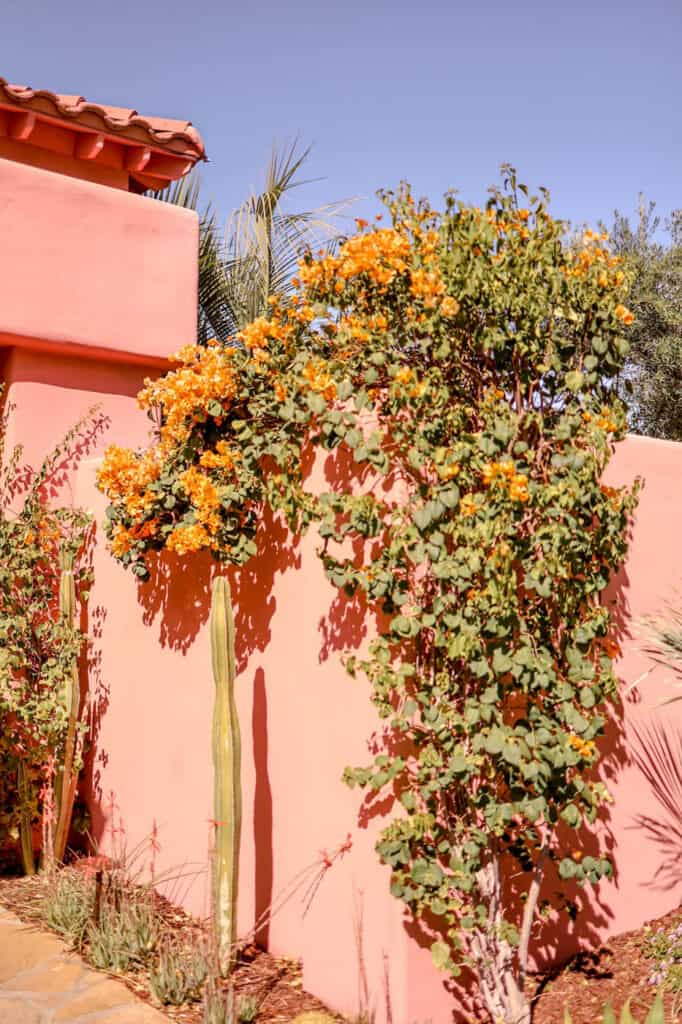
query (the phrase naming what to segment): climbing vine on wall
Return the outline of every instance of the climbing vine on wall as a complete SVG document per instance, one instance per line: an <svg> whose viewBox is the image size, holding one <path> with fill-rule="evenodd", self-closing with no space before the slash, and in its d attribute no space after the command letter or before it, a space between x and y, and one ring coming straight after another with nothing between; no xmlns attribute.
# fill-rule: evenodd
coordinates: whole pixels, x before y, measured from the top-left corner
<svg viewBox="0 0 682 1024"><path fill-rule="evenodd" d="M592 884L612 871L606 855L579 857L574 833L595 818L608 795L595 770L607 716L618 697L612 661L618 650L602 594L624 558L637 488L610 488L600 482L615 442L625 435L625 414L614 384L627 352L628 281L605 236L587 231L577 245L549 214L547 193L531 196L507 168L504 183L479 210L447 194L442 214L414 201L408 187L383 195L389 225L361 223L335 254L304 257L293 301L247 327L231 347L181 353L181 368L142 392L142 404L159 412L158 443L144 454L111 450L99 479L112 501L108 519L113 552L142 576L151 550L209 548L220 558L242 561L251 554L258 511L266 502L285 510L293 525L318 520L324 569L335 586L385 614L384 625L364 657L348 657L349 672L364 672L385 727L385 747L370 765L347 769L347 783L394 795L398 809L379 840L378 853L392 869L392 892L434 931L433 960L455 975L463 962L475 968L483 1001L492 1020L529 1021L524 978L543 877L550 869L560 879ZM300 455L305 444L329 451L328 491L307 493ZM519 874L513 900L508 878Z"/></svg>

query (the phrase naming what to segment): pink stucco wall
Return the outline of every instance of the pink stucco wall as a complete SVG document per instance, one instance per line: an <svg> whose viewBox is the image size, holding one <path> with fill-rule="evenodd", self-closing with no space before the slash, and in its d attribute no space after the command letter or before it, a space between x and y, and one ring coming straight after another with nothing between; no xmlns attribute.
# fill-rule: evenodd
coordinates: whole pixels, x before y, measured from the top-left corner
<svg viewBox="0 0 682 1024"><path fill-rule="evenodd" d="M367 742L378 725L362 679L351 680L340 665L340 650L368 639L337 603L337 593L323 577L312 534L291 550L282 527L269 521L262 526L260 555L249 568L233 574L240 667L237 691L243 734L244 818L239 928L245 934L261 911L325 850L332 852L351 832L353 849L329 869L305 913L305 887L284 905L262 936L276 952L302 956L306 986L336 1008L353 1013L367 1001L384 1021L388 991L394 1024L451 1020L453 1000L430 961L429 936L419 938L388 891L388 871L379 865L373 848L385 808L381 803L369 817L361 812L361 795L345 788L340 779L344 766L367 761ZM152 583L137 587L99 546L93 604L106 609L99 648L108 704L98 739L97 786L100 793L115 792L133 842L141 839L157 820L166 867L205 863L211 809L210 722L213 694L207 628L210 564L163 565ZM567 922L538 932L537 958L544 964L664 912L679 902L682 886L664 867L682 854L680 823L665 812L637 762L642 750L636 726L660 720L681 752L682 718L677 708L653 709L664 688L665 673L657 672L624 702L625 729L610 730L608 781L614 802L607 820L585 844L585 852L608 847L616 860L616 879L592 893L577 894L582 910L574 926ZM640 616L658 609L679 583L681 563L676 544L682 493L682 446L632 437L620 446L607 476L615 484L645 476L628 562L609 595L619 604L618 627L625 652L620 667L624 686L636 679L649 664L640 652L635 625ZM187 905L200 912L206 910L206 877L200 873L186 895ZM78 482L82 500L92 502L91 466L84 466ZM673 795L682 811L682 790ZM651 819L648 828L639 823L641 815Z"/></svg>
<svg viewBox="0 0 682 1024"><path fill-rule="evenodd" d="M279 522L262 523L259 555L248 568L232 573L239 650L238 700L243 732L244 815L239 922L244 934L269 904L304 878L259 937L275 951L303 958L305 985L332 1006L351 1013L374 1007L379 1024L387 1018L387 998L394 1024L450 1021L453 1005L426 947L388 891L388 875L373 851L385 806L362 812L362 796L339 781L344 765L367 760L367 742L378 725L363 680L351 680L340 665L340 650L367 641L363 625L336 602L337 592L324 580L311 534L293 547ZM14 404L10 430L33 462L96 401L109 427L86 442L61 498L95 509L100 524L105 505L92 484L102 446L110 440L132 445L144 442L149 424L133 401L144 375L161 370L165 356L193 338L196 300L196 218L150 200L0 159L3 301L0 310L3 376ZM152 582L140 586L107 555L99 526L94 556L95 583L87 614L92 638L89 678L96 726L87 787L95 831L106 845L111 792L122 814L131 849L158 825L161 848L158 868L178 868L175 892L191 910L205 912L207 904L206 863L211 811L210 721L213 695L207 627L211 565L206 561L160 561ZM613 847L617 878L586 903L575 925L538 934L539 959L546 961L663 912L680 901L680 886L665 869L682 853L679 788L665 812L640 763L652 744L642 737L641 726L660 721L678 750L682 721L678 708L654 709L666 676L658 670L625 703L625 728L610 732L613 808L594 841ZM682 496L682 446L631 437L621 446L608 473L610 482L629 482L636 474L646 477L627 565L612 591L620 603L624 685L634 680L646 667L633 626L642 614L657 610L679 583L678 525ZM323 855L338 848L350 832L353 848L326 870L316 891L311 889Z"/></svg>

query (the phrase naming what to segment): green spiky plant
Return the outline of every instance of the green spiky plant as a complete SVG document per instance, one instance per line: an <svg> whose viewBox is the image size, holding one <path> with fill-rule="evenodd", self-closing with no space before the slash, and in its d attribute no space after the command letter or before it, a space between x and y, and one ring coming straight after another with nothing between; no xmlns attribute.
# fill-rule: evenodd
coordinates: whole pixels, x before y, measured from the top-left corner
<svg viewBox="0 0 682 1024"><path fill-rule="evenodd" d="M216 578L213 585L210 626L212 661L215 689L213 725L214 811L215 833L215 846L213 858L213 911L215 936L221 971L227 974L233 965L236 936L239 855L241 827L241 743L238 717L234 694L235 666L234 625L228 580L222 576Z"/></svg>
<svg viewBox="0 0 682 1024"><path fill-rule="evenodd" d="M661 991L659 991L649 1012L643 1023L644 1024L665 1024L665 1019L663 999ZM621 1024L637 1024L637 1020L633 1016L630 1009L630 1000L629 998L622 1008L619 1020ZM618 1024L618 1019L610 1003L604 1008L602 1024ZM564 1024L572 1024L572 1020L567 1008L564 1012Z"/></svg>

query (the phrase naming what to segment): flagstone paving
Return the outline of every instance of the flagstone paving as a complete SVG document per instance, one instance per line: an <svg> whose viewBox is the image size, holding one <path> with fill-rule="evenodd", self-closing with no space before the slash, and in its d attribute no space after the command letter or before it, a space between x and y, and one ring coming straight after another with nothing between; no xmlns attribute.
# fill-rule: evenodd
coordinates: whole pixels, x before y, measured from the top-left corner
<svg viewBox="0 0 682 1024"><path fill-rule="evenodd" d="M124 984L88 968L80 958L69 952L66 946L54 936L40 932L24 924L8 910L0 907L0 1024L168 1024L168 1018L137 998Z"/></svg>

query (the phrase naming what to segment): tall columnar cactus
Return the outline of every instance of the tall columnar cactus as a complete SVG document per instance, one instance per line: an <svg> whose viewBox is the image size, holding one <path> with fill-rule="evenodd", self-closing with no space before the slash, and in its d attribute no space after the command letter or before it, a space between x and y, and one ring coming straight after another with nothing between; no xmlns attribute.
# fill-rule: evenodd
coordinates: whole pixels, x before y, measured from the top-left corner
<svg viewBox="0 0 682 1024"><path fill-rule="evenodd" d="M20 808L20 836L22 859L25 875L31 875L35 874L35 863L33 849L33 825L31 812L29 804L29 784L27 776L26 762L21 757L17 764L17 786Z"/></svg>
<svg viewBox="0 0 682 1024"><path fill-rule="evenodd" d="M78 779L78 770L76 766L78 720L80 708L80 683L77 659L74 659L65 683L64 699L67 718L67 729L64 746L63 760L58 769L56 781L56 803L57 811L54 844L54 856L57 861L62 861L65 853ZM61 556L61 572L59 596L59 613L62 620L68 627L73 628L76 608L76 598L74 578L74 557L72 552L64 551Z"/></svg>
<svg viewBox="0 0 682 1024"><path fill-rule="evenodd" d="M210 630L215 693L213 725L214 810L215 828L215 844L213 870L213 904L214 924L221 968L228 972L233 963L236 937L236 925L241 818L241 745L239 725L234 695L235 669L234 626L229 586L227 578L217 577L213 585Z"/></svg>

